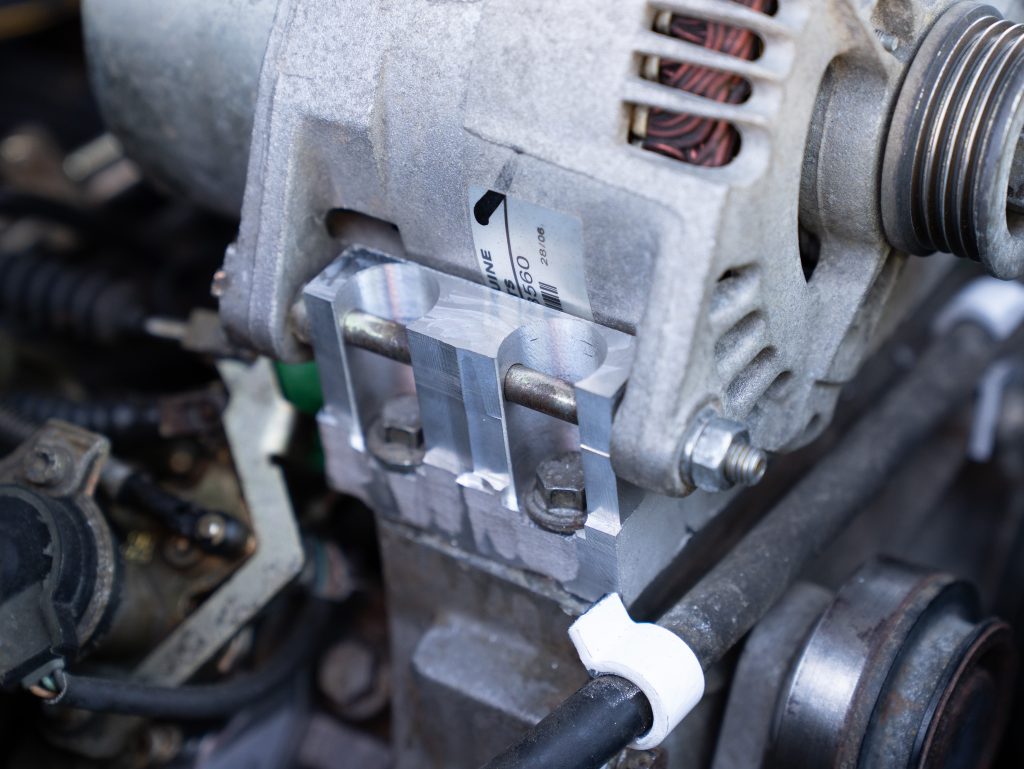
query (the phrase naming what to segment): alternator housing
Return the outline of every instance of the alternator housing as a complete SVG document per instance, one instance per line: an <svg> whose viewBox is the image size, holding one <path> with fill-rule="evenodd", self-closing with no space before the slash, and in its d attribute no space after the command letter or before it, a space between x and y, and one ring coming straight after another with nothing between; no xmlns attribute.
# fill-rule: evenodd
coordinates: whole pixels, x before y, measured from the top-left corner
<svg viewBox="0 0 1024 769"><path fill-rule="evenodd" d="M690 490L679 463L693 417L708 407L748 427L754 443L772 451L791 448L812 439L829 420L840 384L848 380L884 325L900 317L945 266L893 254L882 233L878 204L879 166L889 111L915 40L945 3L893 10L894 3L782 0L768 14L731 0L487 0L483 2L279 0L262 60L241 229L217 285L223 318L237 337L286 360L305 355L290 314L302 287L348 244L386 245L396 256L500 289L525 258L535 270L544 245L525 237L532 230L556 231L560 260L558 293L541 290L532 297L637 336L637 357L615 424L611 454L617 475L650 490L678 495ZM737 132L739 153L718 167L697 166L648 150L636 140L638 117L656 110L715 121ZM88 8L97 79L109 114L127 102L111 72L139 52L107 46L122 3L103 0ZM745 101L726 104L650 79L651 62L683 62L742 80L747 90ZM666 14L756 35L756 56L739 58L667 35L658 20ZM481 240L476 205L493 193L520 215L503 255ZM896 48L875 32L896 18ZM818 244L801 258L800 223ZM263 35L249 28L245 37L249 60ZM226 44L201 35L204 57ZM206 104L194 115L169 118L190 124L214 108Z"/></svg>

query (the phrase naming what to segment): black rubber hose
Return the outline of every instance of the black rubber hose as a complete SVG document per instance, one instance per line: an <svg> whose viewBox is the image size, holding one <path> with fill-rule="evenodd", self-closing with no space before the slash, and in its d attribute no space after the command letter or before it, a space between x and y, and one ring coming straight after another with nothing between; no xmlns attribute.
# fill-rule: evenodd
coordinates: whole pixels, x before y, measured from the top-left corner
<svg viewBox="0 0 1024 769"><path fill-rule="evenodd" d="M485 769L566 769L570 767L581 769L599 769L628 744L651 728L653 716L647 698L633 683L616 676L601 676L591 680L545 718L520 741L486 765Z"/></svg>
<svg viewBox="0 0 1024 769"><path fill-rule="evenodd" d="M177 720L207 720L227 718L271 694L300 672L304 664L314 656L321 634L331 613L332 605L323 599L311 598L294 623L294 629L265 667L224 682L173 687L154 685L131 679L115 679L75 675L71 673L55 674L56 683L62 694L45 702L51 706L59 705L88 711Z"/></svg>
<svg viewBox="0 0 1024 769"><path fill-rule="evenodd" d="M0 400L1 405L36 424L41 424L50 419L58 419L106 436L115 445L150 442L154 439L188 437L209 434L220 426L222 413L227 403L223 389L218 384L167 395L133 394L117 399L110 398L80 401L59 396L29 391L6 394Z"/></svg>
<svg viewBox="0 0 1024 769"><path fill-rule="evenodd" d="M66 334L103 343L112 343L123 337L143 334L146 309L139 286L105 272L70 265L52 256L34 251L0 253L0 319L35 330Z"/></svg>
<svg viewBox="0 0 1024 769"><path fill-rule="evenodd" d="M135 443L160 437L162 414L161 400L156 397L136 397L119 400L105 400L81 402L57 396L25 392L6 395L2 401L5 406L35 423L42 423L49 419L58 419L104 435L114 443Z"/></svg>

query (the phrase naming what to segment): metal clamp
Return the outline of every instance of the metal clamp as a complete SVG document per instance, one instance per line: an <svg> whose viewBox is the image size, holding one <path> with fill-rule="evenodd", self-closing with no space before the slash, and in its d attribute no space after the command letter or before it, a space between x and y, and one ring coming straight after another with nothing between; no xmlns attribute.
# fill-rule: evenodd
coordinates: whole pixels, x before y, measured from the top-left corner
<svg viewBox="0 0 1024 769"><path fill-rule="evenodd" d="M584 665L592 672L618 675L634 683L648 697L653 715L652 728L629 747L643 751L658 746L701 700L705 686L703 670L698 658L683 640L667 629L654 624L634 622L629 616L618 594L610 594L596 604L570 627L569 635Z"/></svg>

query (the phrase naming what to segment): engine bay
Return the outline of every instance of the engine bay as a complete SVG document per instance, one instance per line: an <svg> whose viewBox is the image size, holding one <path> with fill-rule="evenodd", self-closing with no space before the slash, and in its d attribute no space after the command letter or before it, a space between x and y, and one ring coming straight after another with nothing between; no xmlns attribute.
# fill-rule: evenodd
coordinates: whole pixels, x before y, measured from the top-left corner
<svg viewBox="0 0 1024 769"><path fill-rule="evenodd" d="M1024 680L1019 663L1024 628L1024 3L957 0L266 0L0 0L0 753L4 767L489 769L1013 769L1024 761Z"/></svg>

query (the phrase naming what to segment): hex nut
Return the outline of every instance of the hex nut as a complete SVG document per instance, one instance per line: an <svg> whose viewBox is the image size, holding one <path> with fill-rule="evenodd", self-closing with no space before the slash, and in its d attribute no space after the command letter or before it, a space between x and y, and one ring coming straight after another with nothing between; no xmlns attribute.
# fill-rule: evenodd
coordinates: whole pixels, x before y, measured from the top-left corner
<svg viewBox="0 0 1024 769"><path fill-rule="evenodd" d="M737 484L752 486L760 481L766 470L767 458L764 452L750 445L749 433L742 425L716 415L704 414L698 421L686 443L681 469L685 479L696 488L711 492L725 491Z"/></svg>
<svg viewBox="0 0 1024 769"><path fill-rule="evenodd" d="M539 463L533 484L527 494L525 506L527 514L541 527L557 533L570 534L582 528L587 518L587 505L585 483L581 455L577 452L567 452Z"/></svg>

